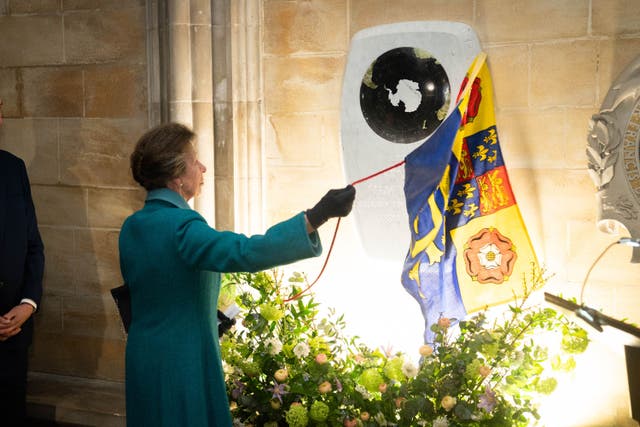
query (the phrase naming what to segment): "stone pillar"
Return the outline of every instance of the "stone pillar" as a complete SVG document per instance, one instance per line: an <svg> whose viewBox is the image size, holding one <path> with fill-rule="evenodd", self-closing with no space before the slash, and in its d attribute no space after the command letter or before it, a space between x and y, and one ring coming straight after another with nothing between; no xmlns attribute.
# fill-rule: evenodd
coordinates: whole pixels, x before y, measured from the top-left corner
<svg viewBox="0 0 640 427"><path fill-rule="evenodd" d="M151 21L157 22L157 26L150 24L149 39L149 63L156 67L150 67L150 83L152 93L149 100L153 111L159 110L158 118L163 122L174 121L190 126L197 134L197 147L199 158L208 169L202 194L194 200L194 206L207 220L211 225L215 225L215 210L213 120L211 2L202 0L149 0L148 5L148 15ZM155 101L160 105L153 109Z"/></svg>
<svg viewBox="0 0 640 427"><path fill-rule="evenodd" d="M261 10L261 0L231 0L231 59L233 126L235 203L236 210L234 217L236 229L249 233L263 232L264 205L262 196L264 183L263 176L263 124L262 97L263 99L261 60L262 55Z"/></svg>
<svg viewBox="0 0 640 427"><path fill-rule="evenodd" d="M177 121L193 127L197 134L199 155L208 170L202 195L195 200L194 206L215 227L249 233L263 232L262 174L263 170L262 125L261 44L260 40L261 4L260 0L148 0L149 22L157 22L157 26L149 25L149 63L154 65L150 71L150 120L157 118L161 121Z"/></svg>

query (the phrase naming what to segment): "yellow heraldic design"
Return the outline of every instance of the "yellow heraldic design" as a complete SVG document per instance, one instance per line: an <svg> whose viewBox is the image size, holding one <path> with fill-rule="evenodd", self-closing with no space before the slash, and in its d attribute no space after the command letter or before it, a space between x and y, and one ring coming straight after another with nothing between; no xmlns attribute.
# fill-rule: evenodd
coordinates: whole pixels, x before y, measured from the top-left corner
<svg viewBox="0 0 640 427"><path fill-rule="evenodd" d="M444 218L443 213L436 203L436 197L435 192L430 194L427 203L431 213L431 217L433 225L432 229L423 237L413 242L411 249L411 255L414 259L420 252L425 251L429 258L429 263L439 262L444 252L435 245L434 241L443 226ZM444 207L448 204L450 190L449 167L448 165L437 189L444 201ZM414 218L413 225L415 234L419 236L420 214Z"/></svg>
<svg viewBox="0 0 640 427"><path fill-rule="evenodd" d="M464 216L470 218L474 216L476 212L479 208L478 207L475 203L470 203L463 213Z"/></svg>
<svg viewBox="0 0 640 427"><path fill-rule="evenodd" d="M457 193L458 197L463 197L463 196L468 199L473 198L475 190L476 190L471 184L467 183L463 185L463 187Z"/></svg>
<svg viewBox="0 0 640 427"><path fill-rule="evenodd" d="M460 214L462 211L461 207L464 207L464 203L455 198L453 200L452 198L447 209L447 211L451 212L454 215Z"/></svg>

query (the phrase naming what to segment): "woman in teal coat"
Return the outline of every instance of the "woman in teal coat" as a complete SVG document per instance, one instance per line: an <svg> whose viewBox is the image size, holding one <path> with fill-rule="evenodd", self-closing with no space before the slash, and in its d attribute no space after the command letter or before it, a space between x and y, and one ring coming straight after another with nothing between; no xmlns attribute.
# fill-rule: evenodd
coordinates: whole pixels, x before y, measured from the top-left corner
<svg viewBox="0 0 640 427"><path fill-rule="evenodd" d="M353 187L329 191L316 206L268 229L264 235L247 236L231 232L218 231L208 226L203 217L188 206L187 201L199 193L206 168L198 161L193 145L194 133L182 125L171 123L155 127L140 138L131 157L131 166L134 177L148 192L144 208L127 218L122 227L119 244L121 272L131 291L132 320L130 324L126 352L126 401L128 426L173 427L232 426L221 362L217 324L217 304L221 272L258 271L319 255L322 249L319 237L315 229L331 217L348 215L356 193Z"/></svg>

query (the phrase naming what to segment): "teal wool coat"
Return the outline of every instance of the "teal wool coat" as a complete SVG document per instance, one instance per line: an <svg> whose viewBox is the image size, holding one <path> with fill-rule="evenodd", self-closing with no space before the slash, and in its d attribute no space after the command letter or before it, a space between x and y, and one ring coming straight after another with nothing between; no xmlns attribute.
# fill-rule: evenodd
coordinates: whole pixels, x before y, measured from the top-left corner
<svg viewBox="0 0 640 427"><path fill-rule="evenodd" d="M216 231L176 193L168 189L160 189L149 192L144 208L126 219L122 227L119 242L121 272L131 291L132 315L126 350L126 406L128 427L232 426L221 361L217 328L217 305L221 272L255 272L320 254L322 250L317 232L308 235L303 212L274 226L264 234L248 237L237 233Z"/></svg>

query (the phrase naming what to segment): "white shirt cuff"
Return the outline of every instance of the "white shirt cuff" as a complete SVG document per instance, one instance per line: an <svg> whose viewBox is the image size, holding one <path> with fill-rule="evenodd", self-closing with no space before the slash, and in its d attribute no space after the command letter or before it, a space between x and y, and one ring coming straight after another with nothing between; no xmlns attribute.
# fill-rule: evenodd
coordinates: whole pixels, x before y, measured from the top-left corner
<svg viewBox="0 0 640 427"><path fill-rule="evenodd" d="M28 298L23 298L20 302L20 304L26 303L32 306L34 310L34 313L37 309L37 304L32 300Z"/></svg>

